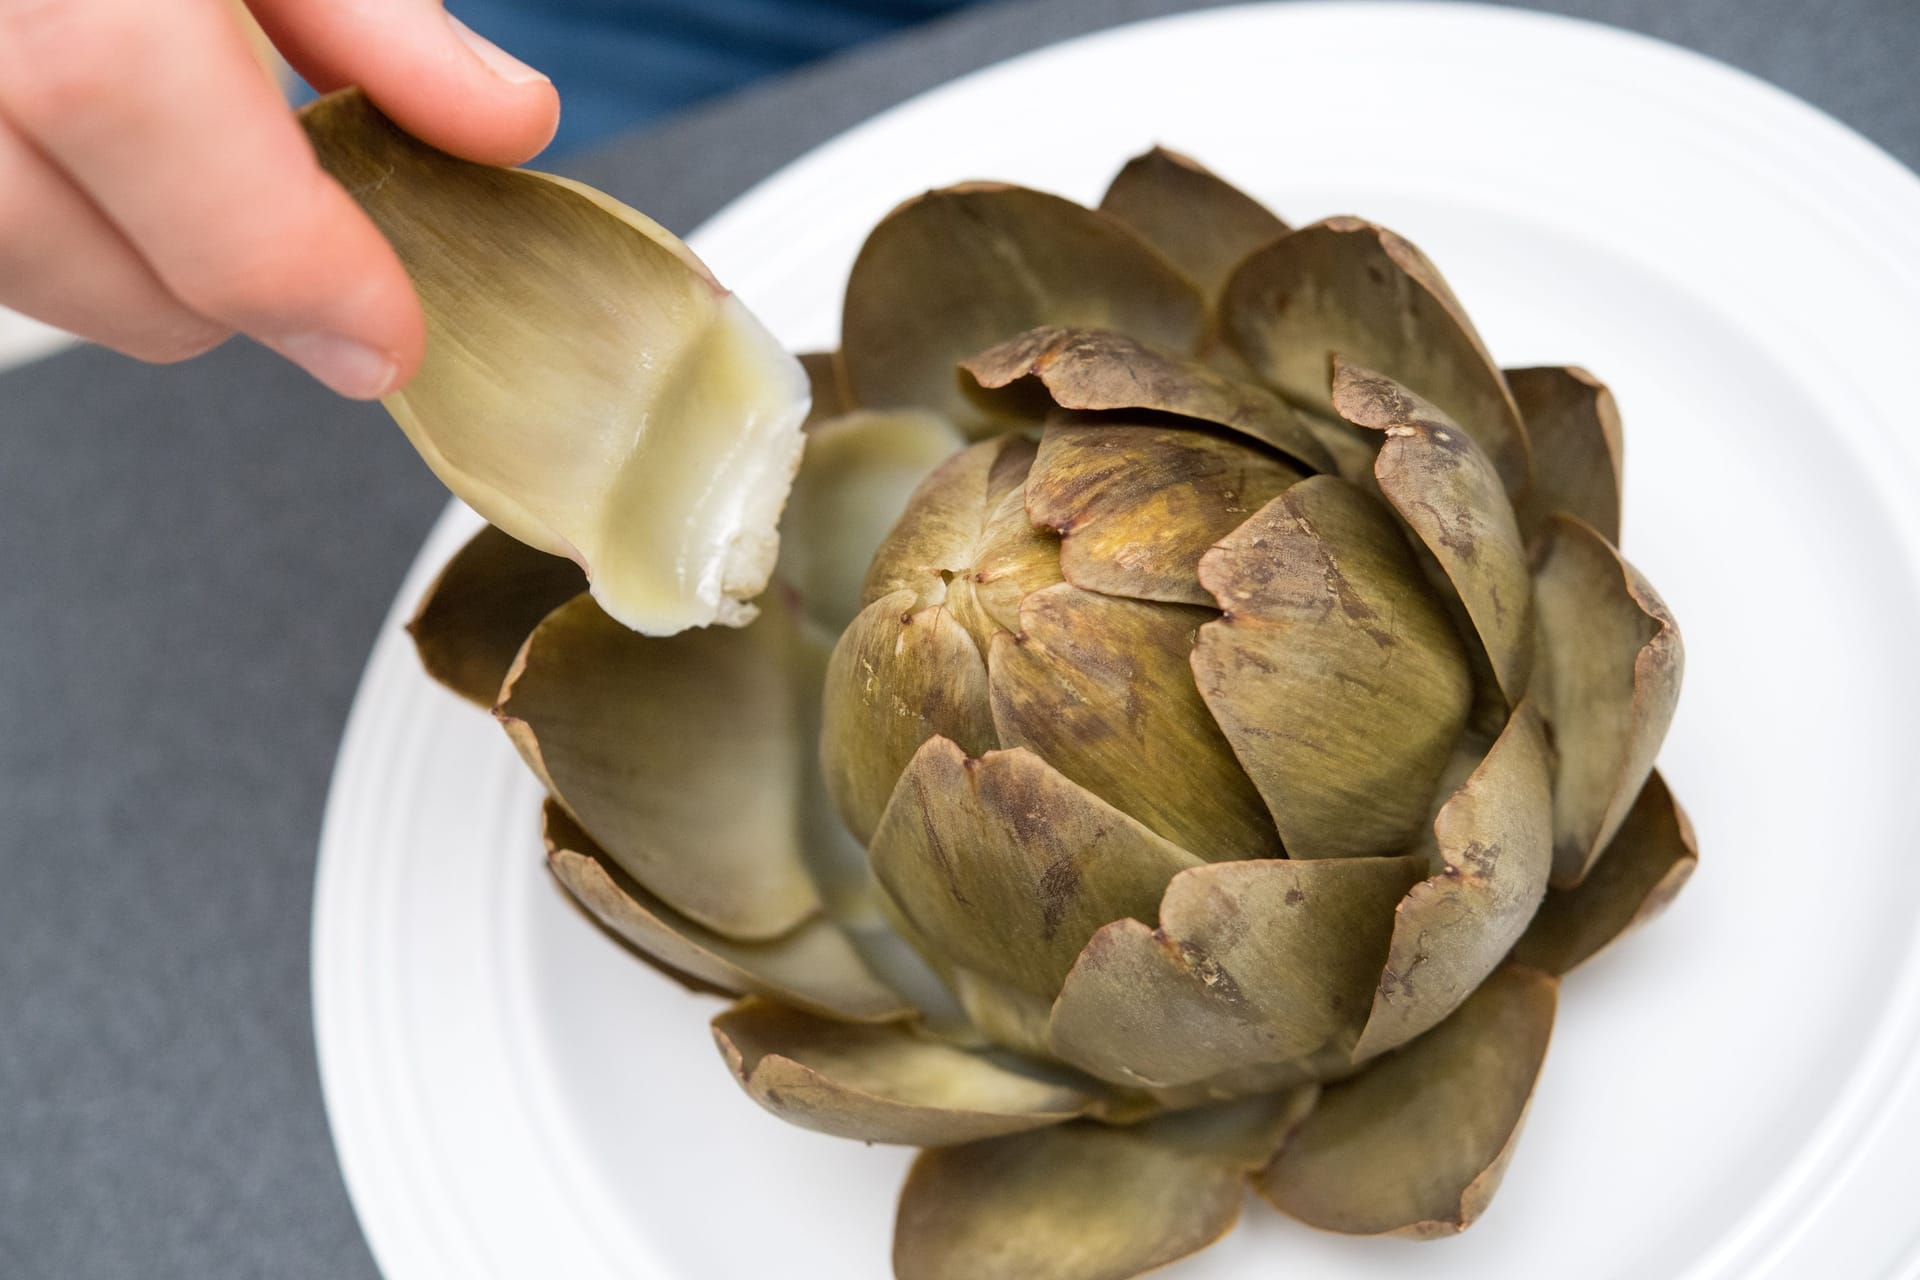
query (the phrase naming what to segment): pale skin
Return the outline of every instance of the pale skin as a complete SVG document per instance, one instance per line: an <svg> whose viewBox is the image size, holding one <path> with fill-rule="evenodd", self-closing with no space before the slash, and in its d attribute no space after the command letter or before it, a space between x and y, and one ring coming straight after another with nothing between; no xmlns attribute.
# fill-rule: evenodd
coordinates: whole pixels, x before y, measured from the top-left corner
<svg viewBox="0 0 1920 1280"><path fill-rule="evenodd" d="M425 334L419 304L398 259L348 195L317 167L309 145L226 0L0 0L0 303L147 362L186 360L240 332L283 354L342 396L373 399L404 385L420 362ZM558 122L559 101L549 80L462 26L435 0L248 0L247 7L289 64L320 91L356 83L402 127L442 149L480 162L524 162L548 143Z"/></svg>

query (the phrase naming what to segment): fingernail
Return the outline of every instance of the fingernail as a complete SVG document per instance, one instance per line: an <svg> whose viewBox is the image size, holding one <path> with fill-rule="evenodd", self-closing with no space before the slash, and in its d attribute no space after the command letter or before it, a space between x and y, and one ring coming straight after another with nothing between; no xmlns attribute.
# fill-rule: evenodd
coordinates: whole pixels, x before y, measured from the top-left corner
<svg viewBox="0 0 1920 1280"><path fill-rule="evenodd" d="M353 399L370 400L384 395L392 389L397 373L395 362L377 350L355 341L324 333L310 333L279 340L272 345L335 393Z"/></svg>
<svg viewBox="0 0 1920 1280"><path fill-rule="evenodd" d="M489 69L502 79L511 84L525 84L547 81L549 77L511 55L469 27L449 12L446 17L455 33Z"/></svg>

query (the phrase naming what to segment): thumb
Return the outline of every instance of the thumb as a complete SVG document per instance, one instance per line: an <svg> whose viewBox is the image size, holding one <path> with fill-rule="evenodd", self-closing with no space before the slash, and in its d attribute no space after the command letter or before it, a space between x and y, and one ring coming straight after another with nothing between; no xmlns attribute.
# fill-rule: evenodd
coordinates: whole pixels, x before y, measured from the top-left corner
<svg viewBox="0 0 1920 1280"><path fill-rule="evenodd" d="M250 0L250 7L265 32L298 73L322 93L351 84L360 86L380 109L404 129L443 150L480 162L511 164L529 159L549 142L558 124L559 98L547 77L495 46L445 10L439 0Z"/></svg>

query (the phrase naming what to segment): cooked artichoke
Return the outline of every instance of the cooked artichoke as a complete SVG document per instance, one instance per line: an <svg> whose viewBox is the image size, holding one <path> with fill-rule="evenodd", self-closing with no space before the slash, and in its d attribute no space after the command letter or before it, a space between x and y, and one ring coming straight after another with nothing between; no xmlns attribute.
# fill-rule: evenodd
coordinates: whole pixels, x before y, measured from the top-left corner
<svg viewBox="0 0 1920 1280"><path fill-rule="evenodd" d="M578 567L489 528L448 564L412 627L429 672L496 714L549 793L544 835L553 874L607 928L680 982L739 998L712 1025L724 1059L750 1097L790 1122L849 1138L922 1146L900 1205L893 1267L904 1280L1084 1280L1131 1276L1201 1248L1232 1226L1248 1183L1282 1212L1337 1232L1436 1235L1464 1229L1495 1191L1545 1053L1560 975L1672 898L1696 861L1691 828L1653 767L1681 682L1680 635L1659 596L1618 554L1620 434L1611 396L1579 369L1499 370L1433 265L1394 233L1350 217L1293 229L1185 157L1157 150L1129 163L1097 211L1028 189L977 184L924 194L876 227L851 273L840 352L806 359L816 411L785 518L775 584L749 625L638 635L587 593ZM506 400L591 397L504 348L489 371ZM570 322L555 340L611 340Z"/></svg>

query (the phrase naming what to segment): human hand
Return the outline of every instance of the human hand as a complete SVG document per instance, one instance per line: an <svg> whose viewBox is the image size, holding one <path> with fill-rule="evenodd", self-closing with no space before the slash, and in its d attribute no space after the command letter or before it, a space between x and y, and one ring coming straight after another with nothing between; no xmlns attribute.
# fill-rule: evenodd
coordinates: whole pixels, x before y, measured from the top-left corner
<svg viewBox="0 0 1920 1280"><path fill-rule="evenodd" d="M416 371L424 343L424 322L408 278L390 248L345 192L316 165L310 146L227 5L219 0L0 0L0 303L146 361L190 358L240 331L290 358L340 395L370 399L395 389ZM547 143L558 122L558 98L547 79L464 27L435 0L248 0L248 8L289 63L320 91L357 83L401 127L448 152L491 164L523 162Z"/></svg>

